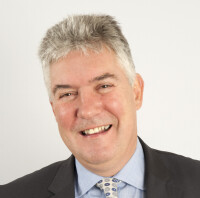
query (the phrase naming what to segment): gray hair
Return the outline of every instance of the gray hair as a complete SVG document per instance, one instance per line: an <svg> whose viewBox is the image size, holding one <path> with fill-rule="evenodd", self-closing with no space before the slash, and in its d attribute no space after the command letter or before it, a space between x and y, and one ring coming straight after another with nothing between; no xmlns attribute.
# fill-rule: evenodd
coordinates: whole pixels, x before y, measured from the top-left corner
<svg viewBox="0 0 200 198"><path fill-rule="evenodd" d="M85 54L88 49L99 52L101 50L102 46L106 46L108 49L113 50L117 57L120 64L124 70L132 86L135 78L135 69L130 50L129 45L126 39L123 35L119 26L116 20L112 17L108 15L73 15L75 16L70 16L54 26L48 30L46 34L41 43L39 50L39 55L42 65L45 83L48 91L49 97L51 98L50 66L50 65L56 62L61 58L66 56L70 52L74 50L82 50Z"/></svg>

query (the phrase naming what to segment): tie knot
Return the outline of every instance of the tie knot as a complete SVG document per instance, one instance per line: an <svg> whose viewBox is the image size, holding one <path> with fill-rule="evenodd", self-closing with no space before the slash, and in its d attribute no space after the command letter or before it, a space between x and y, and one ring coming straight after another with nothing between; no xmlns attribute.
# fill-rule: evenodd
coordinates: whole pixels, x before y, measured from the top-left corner
<svg viewBox="0 0 200 198"><path fill-rule="evenodd" d="M118 183L121 181L115 178L103 178L103 179L99 181L99 182L95 185L99 188L104 191L104 193L106 197L107 198L117 198L117 183Z"/></svg>

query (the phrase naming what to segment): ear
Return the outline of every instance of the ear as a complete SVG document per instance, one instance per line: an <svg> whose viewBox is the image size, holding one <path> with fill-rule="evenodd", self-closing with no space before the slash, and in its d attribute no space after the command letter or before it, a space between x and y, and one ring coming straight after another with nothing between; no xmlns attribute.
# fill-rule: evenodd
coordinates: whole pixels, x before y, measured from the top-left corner
<svg viewBox="0 0 200 198"><path fill-rule="evenodd" d="M133 85L134 96L136 108L136 110L139 110L142 105L143 97L144 82L140 74L137 73L135 78L134 87Z"/></svg>

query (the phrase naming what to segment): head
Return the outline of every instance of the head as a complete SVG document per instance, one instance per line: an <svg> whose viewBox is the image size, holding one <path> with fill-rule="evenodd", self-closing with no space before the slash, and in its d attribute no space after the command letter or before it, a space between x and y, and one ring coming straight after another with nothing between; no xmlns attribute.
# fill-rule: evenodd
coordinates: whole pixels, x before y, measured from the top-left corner
<svg viewBox="0 0 200 198"><path fill-rule="evenodd" d="M88 15L78 16L70 17L60 23L49 30L41 45L40 54L43 66L46 85L48 90L53 111L58 124L60 134L64 142L79 161L83 165L88 169L102 176L109 176L113 175L121 169L133 154L136 147L137 137L136 111L140 108L142 103L143 81L139 74L135 74L134 68L128 44L115 20L111 16Z"/></svg>
<svg viewBox="0 0 200 198"><path fill-rule="evenodd" d="M64 57L72 51L79 50L86 54L88 49L98 52L102 49L103 46L110 50L114 52L120 64L124 69L128 78L130 83L133 85L134 80L135 76L135 69L130 50L128 43L126 39L122 33L120 28L117 22L114 18L108 15L73 15L75 16L70 16L54 26L48 30L46 34L41 43L39 51L39 55L42 65L45 83L47 88L50 99L51 99L51 91L50 86L51 82L50 75L50 68L52 64L56 62L60 59Z"/></svg>

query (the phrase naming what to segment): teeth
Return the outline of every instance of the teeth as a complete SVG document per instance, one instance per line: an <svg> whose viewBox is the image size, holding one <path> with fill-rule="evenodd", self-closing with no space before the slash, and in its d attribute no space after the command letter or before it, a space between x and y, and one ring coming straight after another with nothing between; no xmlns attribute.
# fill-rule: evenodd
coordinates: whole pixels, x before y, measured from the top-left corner
<svg viewBox="0 0 200 198"><path fill-rule="evenodd" d="M105 130L106 130L111 126L109 125L107 126L105 126Z"/></svg>
<svg viewBox="0 0 200 198"><path fill-rule="evenodd" d="M82 132L87 135L88 134L93 134L101 132L105 130L109 130L107 129L111 126L110 125L106 125L106 126L97 127L92 129L88 129Z"/></svg>

